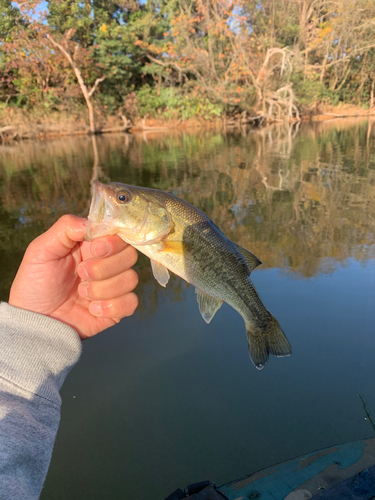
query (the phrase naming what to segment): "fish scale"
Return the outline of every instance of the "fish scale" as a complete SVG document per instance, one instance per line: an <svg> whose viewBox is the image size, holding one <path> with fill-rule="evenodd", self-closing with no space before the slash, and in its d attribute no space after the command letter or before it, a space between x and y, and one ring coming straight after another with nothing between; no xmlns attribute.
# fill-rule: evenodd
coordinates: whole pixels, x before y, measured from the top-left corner
<svg viewBox="0 0 375 500"><path fill-rule="evenodd" d="M118 234L123 240L132 245L151 259L152 269L155 277L162 286L166 286L171 271L195 286L199 308L204 320L209 323L224 301L228 303L244 318L250 358L258 369L263 368L270 354L280 357L291 355L291 347L277 320L264 306L250 278L250 272L261 263L252 253L228 239L214 223L199 209L175 196L162 191L117 183L102 184L95 180L86 236L88 240L108 234Z"/></svg>

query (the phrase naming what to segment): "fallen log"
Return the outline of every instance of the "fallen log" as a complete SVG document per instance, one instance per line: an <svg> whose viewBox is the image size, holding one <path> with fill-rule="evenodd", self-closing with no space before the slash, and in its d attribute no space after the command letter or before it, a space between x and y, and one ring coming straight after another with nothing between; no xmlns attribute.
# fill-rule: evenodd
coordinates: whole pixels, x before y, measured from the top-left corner
<svg viewBox="0 0 375 500"><path fill-rule="evenodd" d="M5 126L1 128L0 129L0 133L1 133L11 130L15 129L15 127L13 126Z"/></svg>
<svg viewBox="0 0 375 500"><path fill-rule="evenodd" d="M130 130L130 129L134 127L134 125L131 119L127 119L126 115L121 114L117 115L122 119L123 123L123 127L115 127L98 130L97 129L96 133L103 133L122 132L126 132Z"/></svg>
<svg viewBox="0 0 375 500"><path fill-rule="evenodd" d="M343 117L347 116L347 115L332 113L321 113L325 116L339 117Z"/></svg>
<svg viewBox="0 0 375 500"><path fill-rule="evenodd" d="M130 130L130 129L134 127L134 125L127 125L129 126L107 128L103 129L99 129L95 131L95 134L109 133L118 132L126 132Z"/></svg>
<svg viewBox="0 0 375 500"><path fill-rule="evenodd" d="M7 132L10 132L11 130L15 130L15 127L13 126L5 126L1 128L0 127L0 132L1 142L4 143L4 136L3 134ZM15 138L17 135L17 131L16 131L13 138Z"/></svg>
<svg viewBox="0 0 375 500"><path fill-rule="evenodd" d="M145 119L143 119L141 123L142 124L136 124L131 127L132 128L139 129L142 131L155 131L166 130L170 130L175 128L181 123L182 119L179 119L177 123L171 126L164 126L166 127L160 126L156 126L154 127L150 126L146 126Z"/></svg>

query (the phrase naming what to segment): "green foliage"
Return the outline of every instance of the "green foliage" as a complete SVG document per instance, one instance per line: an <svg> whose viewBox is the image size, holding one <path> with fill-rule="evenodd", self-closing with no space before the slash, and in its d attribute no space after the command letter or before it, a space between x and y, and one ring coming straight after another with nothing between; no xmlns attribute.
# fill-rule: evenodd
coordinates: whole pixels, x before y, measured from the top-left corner
<svg viewBox="0 0 375 500"><path fill-rule="evenodd" d="M292 80L294 84L295 91L297 100L297 106L302 112L307 109L311 107L314 103L322 98L324 94L324 85L317 80L311 77L304 77L303 73L301 72L293 75Z"/></svg>
<svg viewBox="0 0 375 500"><path fill-rule="evenodd" d="M340 93L325 87L323 88L322 97L322 101L330 104L334 106L338 105L340 101Z"/></svg>
<svg viewBox="0 0 375 500"><path fill-rule="evenodd" d="M187 119L200 117L205 118L211 118L220 116L224 111L222 106L210 102L207 97L192 94L184 95L175 88L169 87L156 88L146 85L136 92L140 115L154 117L162 114L167 118L178 118Z"/></svg>
<svg viewBox="0 0 375 500"><path fill-rule="evenodd" d="M286 117L310 110L314 102L320 101L335 105L345 101L368 108L373 99L375 75L375 51L372 47L372 21L375 17L375 3L362 0L348 0L344 3L312 2L306 11L303 2L286 0L230 0L189 2L182 0L49 0L43 18L43 2L39 0L24 0L14 3L9 0L0 0L0 99L10 106L51 110L73 110L85 104L76 76L64 55L47 41L46 34L50 35L71 53L88 88L92 87L98 78L104 77L92 98L103 114L116 114L120 111L130 117L163 115L167 118L215 117L226 114L237 115L245 111L249 114L271 113Z"/></svg>
<svg viewBox="0 0 375 500"><path fill-rule="evenodd" d="M93 43L94 35L93 30L94 20L92 13L91 3L87 1L85 2L81 2L77 0L50 0L48 3L48 23L52 30L64 34L66 30L74 30L73 40L78 42L87 47Z"/></svg>
<svg viewBox="0 0 375 500"><path fill-rule="evenodd" d="M13 33L17 26L17 24L24 24L24 21L20 12L18 8L12 4L11 0L0 0L0 42L2 41L9 42L12 38Z"/></svg>

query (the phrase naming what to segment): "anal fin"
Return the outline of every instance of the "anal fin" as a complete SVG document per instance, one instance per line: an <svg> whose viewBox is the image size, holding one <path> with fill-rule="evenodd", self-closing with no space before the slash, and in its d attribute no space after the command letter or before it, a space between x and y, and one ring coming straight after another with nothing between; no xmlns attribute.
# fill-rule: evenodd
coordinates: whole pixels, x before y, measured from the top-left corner
<svg viewBox="0 0 375 500"><path fill-rule="evenodd" d="M170 276L168 269L163 265L151 259L151 263L153 274L155 278L161 286L165 287L169 280Z"/></svg>
<svg viewBox="0 0 375 500"><path fill-rule="evenodd" d="M207 324L211 321L215 314L221 306L223 302L212 297L197 289L196 288L197 299L199 307L200 312L203 318Z"/></svg>

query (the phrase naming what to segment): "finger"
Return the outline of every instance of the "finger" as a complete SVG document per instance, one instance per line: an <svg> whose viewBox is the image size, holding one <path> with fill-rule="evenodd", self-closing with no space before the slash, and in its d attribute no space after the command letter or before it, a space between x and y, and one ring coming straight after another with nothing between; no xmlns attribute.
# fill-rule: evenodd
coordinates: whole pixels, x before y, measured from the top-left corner
<svg viewBox="0 0 375 500"><path fill-rule="evenodd" d="M110 300L98 301L94 301L89 304L89 309L90 313L97 317L116 318L120 318L132 315L135 311L138 305L139 301L137 295L132 292L125 295Z"/></svg>
<svg viewBox="0 0 375 500"><path fill-rule="evenodd" d="M102 258L117 254L125 249L128 245L117 235L110 235L110 236L99 238L91 242L83 242L81 249L83 261L93 257Z"/></svg>
<svg viewBox="0 0 375 500"><path fill-rule="evenodd" d="M137 252L132 246L127 246L125 249L116 254L106 258L98 259L95 258L86 260L81 263L78 268L78 276L85 281L89 280L92 281L99 281L111 278L131 268L136 263L138 256Z"/></svg>
<svg viewBox="0 0 375 500"><path fill-rule="evenodd" d="M73 215L64 215L48 230L30 243L29 247L30 251L34 252L39 258L44 259L62 258L69 254L72 249L79 241L82 241L87 227L87 220Z"/></svg>
<svg viewBox="0 0 375 500"><path fill-rule="evenodd" d="M100 281L85 282L79 283L78 292L81 297L91 300L106 300L122 296L134 290L138 283L138 275L133 269L129 269L124 272L116 276L109 279Z"/></svg>

